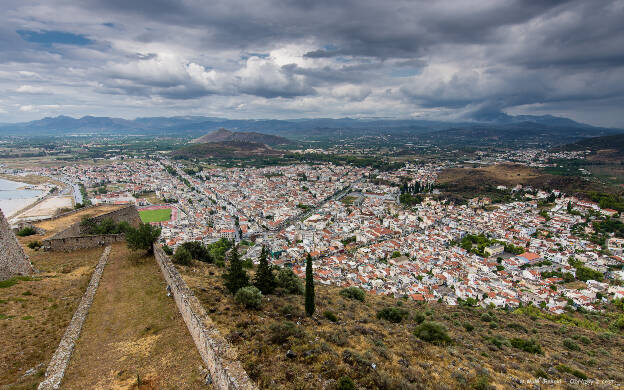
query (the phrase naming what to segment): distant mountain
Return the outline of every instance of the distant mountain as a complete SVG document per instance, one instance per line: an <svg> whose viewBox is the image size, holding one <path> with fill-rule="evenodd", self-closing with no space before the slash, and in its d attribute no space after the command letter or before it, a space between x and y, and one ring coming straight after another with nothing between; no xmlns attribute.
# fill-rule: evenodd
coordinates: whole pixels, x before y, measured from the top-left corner
<svg viewBox="0 0 624 390"><path fill-rule="evenodd" d="M187 159L192 158L235 158L255 156L284 155L284 151L278 151L262 143L243 141L224 141L220 142L215 142L192 144L185 146L171 153L173 158Z"/></svg>
<svg viewBox="0 0 624 390"><path fill-rule="evenodd" d="M291 144L292 141L283 137L253 132L234 132L221 128L191 141L193 143L209 143L229 141L251 142L269 145L272 146L284 144Z"/></svg>
<svg viewBox="0 0 624 390"><path fill-rule="evenodd" d="M614 155L624 156L624 134L615 134L617 135L612 135L583 139L574 143L568 144L560 147L559 150L578 151L588 150L592 152L604 151Z"/></svg>
<svg viewBox="0 0 624 390"><path fill-rule="evenodd" d="M585 138L620 133L624 130L595 127L565 118L550 116L532 116L528 115L514 116L500 113L485 113L475 116L475 120L459 122L447 122L416 119L358 118L324 118L281 120L235 120L213 117L191 116L138 118L133 120L116 118L87 116L80 118L61 116L28 122L0 125L0 136L65 136L69 135L108 136L136 135L193 138L201 137L208 132L225 128L234 134L222 140L237 140L273 144L280 143L267 137L274 136L303 141L332 141L367 137L390 136L401 142L429 142L445 144L489 145L494 144L509 145L545 144L552 145L570 143Z"/></svg>
<svg viewBox="0 0 624 390"><path fill-rule="evenodd" d="M475 124L453 127L439 131L422 134L419 139L437 144L462 145L478 146L482 145L497 146L545 146L560 145L577 141L584 138L608 135L621 132L621 130L588 126L563 118L550 119L542 117L541 123L530 121L523 121L504 124Z"/></svg>

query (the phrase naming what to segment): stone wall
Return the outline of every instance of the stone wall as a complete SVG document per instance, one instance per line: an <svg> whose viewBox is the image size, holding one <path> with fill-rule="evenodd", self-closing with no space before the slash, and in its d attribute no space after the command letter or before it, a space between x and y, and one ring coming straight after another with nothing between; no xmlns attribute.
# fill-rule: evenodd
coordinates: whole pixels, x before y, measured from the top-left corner
<svg viewBox="0 0 624 390"><path fill-rule="evenodd" d="M80 335L86 317L91 306L101 278L102 274L110 253L111 248L109 245L104 251L94 271L89 284L80 302L78 307L71 320L48 366L45 375L45 379L38 385L38 390L42 390L59 389L76 343Z"/></svg>
<svg viewBox="0 0 624 390"><path fill-rule="evenodd" d="M44 250L69 252L75 250L107 245L117 242L123 241L125 235L86 235L82 228L82 222L77 222L42 242ZM101 222L106 219L112 219L115 223L127 222L136 227L141 221L138 211L134 205L131 205L91 218L97 223Z"/></svg>
<svg viewBox="0 0 624 390"><path fill-rule="evenodd" d="M116 242L120 242L125 240L125 236L122 234L111 234L109 235L99 235L79 236L60 238L54 238L43 240L42 245L44 250L49 251L69 252L80 249L92 248L96 247L109 245Z"/></svg>
<svg viewBox="0 0 624 390"><path fill-rule="evenodd" d="M2 211L0 209L0 280L4 280L16 275L26 275L34 272L32 265L19 243L14 233L11 229Z"/></svg>
<svg viewBox="0 0 624 390"><path fill-rule="evenodd" d="M237 358L237 352L221 335L216 326L209 317L203 307L187 285L168 257L159 246L154 245L154 250L156 259L167 283L171 289L176 304L186 324L200 354L210 372L214 387L219 390L257 390L256 386L250 379Z"/></svg>
<svg viewBox="0 0 624 390"><path fill-rule="evenodd" d="M89 218L96 223L100 223L106 219L112 219L115 223L126 222L130 223L133 226L137 227L141 221L138 211L134 205L130 205L95 217ZM66 229L58 233L51 238L60 238L81 236L85 234L81 222L77 222Z"/></svg>

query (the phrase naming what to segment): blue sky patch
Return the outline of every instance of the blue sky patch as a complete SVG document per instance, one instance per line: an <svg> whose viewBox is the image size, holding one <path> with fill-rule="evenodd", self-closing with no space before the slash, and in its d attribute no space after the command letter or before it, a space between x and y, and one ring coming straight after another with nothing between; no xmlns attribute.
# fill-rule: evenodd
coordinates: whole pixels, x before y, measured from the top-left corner
<svg viewBox="0 0 624 390"><path fill-rule="evenodd" d="M80 34L76 34L60 31L40 31L18 30L17 31L21 38L29 42L44 45L42 46L50 47L55 44L77 45L81 46L93 43L93 41Z"/></svg>

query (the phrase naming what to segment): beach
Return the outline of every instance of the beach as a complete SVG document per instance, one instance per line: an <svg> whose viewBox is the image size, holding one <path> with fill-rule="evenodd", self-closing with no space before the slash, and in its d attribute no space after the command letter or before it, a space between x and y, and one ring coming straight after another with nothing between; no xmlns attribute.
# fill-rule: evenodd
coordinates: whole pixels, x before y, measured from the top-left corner
<svg viewBox="0 0 624 390"><path fill-rule="evenodd" d="M45 194L43 191L31 189L32 185L29 184L0 179L0 208L7 218L11 216L16 212L33 203Z"/></svg>

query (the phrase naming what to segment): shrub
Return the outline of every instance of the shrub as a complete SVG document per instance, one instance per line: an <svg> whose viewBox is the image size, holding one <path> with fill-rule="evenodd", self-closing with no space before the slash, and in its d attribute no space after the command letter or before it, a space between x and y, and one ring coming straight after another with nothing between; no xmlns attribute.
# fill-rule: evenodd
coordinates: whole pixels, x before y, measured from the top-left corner
<svg viewBox="0 0 624 390"><path fill-rule="evenodd" d="M465 322L462 324L464 328L467 332L472 332L474 330L474 326L470 323L469 322Z"/></svg>
<svg viewBox="0 0 624 390"><path fill-rule="evenodd" d="M556 367L558 371L562 372L569 373L581 379L587 379L587 375L583 372L575 368L570 367L564 364L560 364Z"/></svg>
<svg viewBox="0 0 624 390"><path fill-rule="evenodd" d="M563 340L563 344L567 349L575 351L580 351L580 347L571 339L569 338L567 338Z"/></svg>
<svg viewBox="0 0 624 390"><path fill-rule="evenodd" d="M365 293L363 289L356 287L350 287L342 289L339 293L340 295L348 299L352 299L364 302L365 298Z"/></svg>
<svg viewBox="0 0 624 390"><path fill-rule="evenodd" d="M173 250L166 244L162 246L162 248L163 252L169 256L173 255Z"/></svg>
<svg viewBox="0 0 624 390"><path fill-rule="evenodd" d="M209 253L208 248L198 241L189 241L182 244L181 247L184 247L189 253L193 259L204 262L212 263L213 260Z"/></svg>
<svg viewBox="0 0 624 390"><path fill-rule="evenodd" d="M259 309L261 305L262 301L262 295L261 291L257 288L253 286L250 286L241 288L236 292L235 297L235 301L241 304L247 308L255 309Z"/></svg>
<svg viewBox="0 0 624 390"><path fill-rule="evenodd" d="M421 312L416 312L414 316L414 321L419 324L420 324L426 319L425 315Z"/></svg>
<svg viewBox="0 0 624 390"><path fill-rule="evenodd" d="M414 335L420 339L434 344L444 344L449 343L453 340L451 338L447 333L447 328L442 324L437 322L431 321L426 321L416 327L414 331Z"/></svg>
<svg viewBox="0 0 624 390"><path fill-rule="evenodd" d="M269 329L269 339L271 343L276 344L282 344L286 342L291 337L301 337L302 333L293 322L287 321L282 322L276 322L272 324Z"/></svg>
<svg viewBox="0 0 624 390"><path fill-rule="evenodd" d="M291 268L285 267L279 269L276 276L276 280L277 286L285 291L290 294L295 294L299 295L303 294L304 290L303 285L297 275L293 272Z"/></svg>
<svg viewBox="0 0 624 390"><path fill-rule="evenodd" d="M617 320L613 321L611 325L612 328L619 330L624 330L624 315L620 315Z"/></svg>
<svg viewBox="0 0 624 390"><path fill-rule="evenodd" d="M355 390L356 388L354 383L351 378L347 376L342 376L338 381L336 387L337 390Z"/></svg>
<svg viewBox="0 0 624 390"><path fill-rule="evenodd" d="M291 304L289 304L282 306L280 309L280 313L284 315L291 315L293 316L298 314L298 310L295 306Z"/></svg>
<svg viewBox="0 0 624 390"><path fill-rule="evenodd" d="M191 265L192 258L190 252L185 248L181 246L176 249L175 253L172 258L172 262L175 264L184 265L182 266L187 266Z"/></svg>
<svg viewBox="0 0 624 390"><path fill-rule="evenodd" d="M389 307L381 310L377 312L377 318L386 320L395 323L399 323L409 314L407 310L396 307Z"/></svg>
<svg viewBox="0 0 624 390"><path fill-rule="evenodd" d="M18 230L16 234L21 237L23 237L32 235L37 234L36 230L32 227L30 226L28 226Z"/></svg>
<svg viewBox="0 0 624 390"><path fill-rule="evenodd" d="M528 332L526 328L523 325L515 323L510 323L506 326L509 328L518 331L522 331L526 333Z"/></svg>
<svg viewBox="0 0 624 390"><path fill-rule="evenodd" d="M27 244L28 249L29 248L35 250L37 250L41 248L42 244L40 241L32 241Z"/></svg>
<svg viewBox="0 0 624 390"><path fill-rule="evenodd" d="M541 347L536 340L532 339L511 338L510 342L513 347L517 348L529 353L538 354L543 354Z"/></svg>
<svg viewBox="0 0 624 390"><path fill-rule="evenodd" d="M138 228L128 227L125 236L128 248L132 250L144 250L149 253L153 253L153 245L161 234L161 229L152 225L141 223Z"/></svg>
<svg viewBox="0 0 624 390"><path fill-rule="evenodd" d="M324 311L323 313L323 317L324 317L332 322L337 322L338 320L338 316L337 318L336 314L331 311Z"/></svg>

